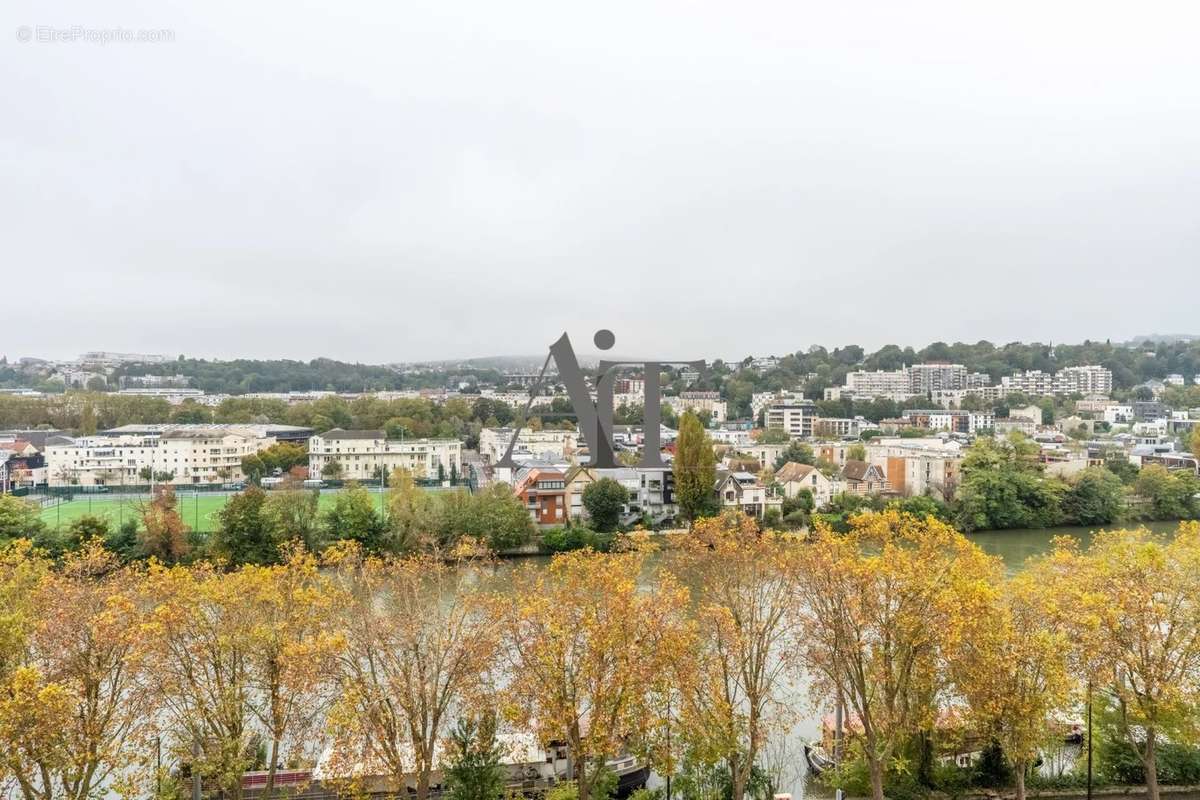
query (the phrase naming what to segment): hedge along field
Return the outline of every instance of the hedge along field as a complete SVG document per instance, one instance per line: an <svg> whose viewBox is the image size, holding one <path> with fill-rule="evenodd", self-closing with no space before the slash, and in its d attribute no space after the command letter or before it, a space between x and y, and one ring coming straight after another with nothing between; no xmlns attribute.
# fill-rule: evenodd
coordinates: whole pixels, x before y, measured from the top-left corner
<svg viewBox="0 0 1200 800"><path fill-rule="evenodd" d="M39 517L52 529L65 528L78 518L89 515L107 519L114 529L127 519L140 519L140 505L150 500L149 495L131 496L109 495L90 495L54 505L44 506ZM212 532L219 527L218 514L233 494L221 493L203 493L185 494L177 493L177 507L184 522L190 529L203 532ZM336 492L327 490L319 495L319 508L323 511L332 505Z"/></svg>

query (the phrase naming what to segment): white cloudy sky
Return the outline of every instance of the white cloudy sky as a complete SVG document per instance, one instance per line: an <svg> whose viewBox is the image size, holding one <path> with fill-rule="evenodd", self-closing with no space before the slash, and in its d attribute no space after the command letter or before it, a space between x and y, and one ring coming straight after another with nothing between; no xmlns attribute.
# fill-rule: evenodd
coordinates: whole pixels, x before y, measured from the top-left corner
<svg viewBox="0 0 1200 800"><path fill-rule="evenodd" d="M795 351L812 343L923 344L931 340L1123 338L1145 332L1198 332L1196 290L1200 241L1200 4L1193 2L782 2L778 3L258 2L239 0L68 2L8 0L0 10L0 165L0 354L66 356L90 349L379 361L542 351L564 329L584 343L598 326L615 330L619 351L679 357ZM172 30L170 43L38 42L37 26Z"/></svg>

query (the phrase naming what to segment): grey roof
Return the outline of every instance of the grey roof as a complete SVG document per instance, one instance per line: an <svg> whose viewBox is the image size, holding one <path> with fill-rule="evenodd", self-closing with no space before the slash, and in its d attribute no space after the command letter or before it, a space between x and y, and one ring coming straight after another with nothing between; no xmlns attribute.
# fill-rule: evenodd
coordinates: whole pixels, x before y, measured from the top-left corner
<svg viewBox="0 0 1200 800"><path fill-rule="evenodd" d="M257 432L253 429L237 426L224 426L216 428L196 429L187 428L169 429L162 431L160 439L204 439L216 436L223 436L232 434L250 438L257 437Z"/></svg>
<svg viewBox="0 0 1200 800"><path fill-rule="evenodd" d="M739 471L729 472L717 469L716 474L716 479L714 486L718 488L728 481L732 481L739 486L753 485L758 483L758 479L754 474Z"/></svg>
<svg viewBox="0 0 1200 800"><path fill-rule="evenodd" d="M229 424L209 423L186 424L182 423L153 423L149 424L130 424L99 431L104 435L146 435L161 434L167 431L196 431L209 433L231 429L250 430L268 435L283 434L311 434L313 429L309 427L266 423L233 423Z"/></svg>
<svg viewBox="0 0 1200 800"><path fill-rule="evenodd" d="M867 462L856 460L847 460L843 468L843 474L847 479L857 481L864 481L871 469L872 465Z"/></svg>
<svg viewBox="0 0 1200 800"><path fill-rule="evenodd" d="M326 439L349 440L367 440L386 439L386 432L382 430L347 430L339 428L335 428L318 435Z"/></svg>

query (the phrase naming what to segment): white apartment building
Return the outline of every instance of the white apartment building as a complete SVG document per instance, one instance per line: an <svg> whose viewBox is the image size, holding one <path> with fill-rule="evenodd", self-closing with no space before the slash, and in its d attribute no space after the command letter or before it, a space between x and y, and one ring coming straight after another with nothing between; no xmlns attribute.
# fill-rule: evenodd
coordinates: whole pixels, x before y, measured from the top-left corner
<svg viewBox="0 0 1200 800"><path fill-rule="evenodd" d="M151 433L133 433L83 437L66 444L51 444L46 446L47 478L49 486L135 485L147 482L141 472L148 469L157 476L166 473L171 475L170 483L178 485L223 483L244 478L241 468L241 459L278 441L253 429L236 426L188 426Z"/></svg>
<svg viewBox="0 0 1200 800"><path fill-rule="evenodd" d="M547 429L536 431L523 427L517 437L517 442L514 448L514 456L521 454L528 458L545 458L552 461L562 459L571 462L578 448L578 434L575 430ZM503 458L517 430L510 427L502 428L485 428L480 432L479 453L485 463L495 464Z"/></svg>
<svg viewBox="0 0 1200 800"><path fill-rule="evenodd" d="M913 365L907 369L910 380L909 388L912 393L928 395L933 392L943 390L965 390L982 388L991 385L990 377L986 373L970 372L961 364L933 362Z"/></svg>
<svg viewBox="0 0 1200 800"><path fill-rule="evenodd" d="M191 388L175 388L163 386L165 387L133 387L120 389L117 394L123 396L130 396L160 398L165 399L170 405L180 405L189 400L200 401L205 395L202 390Z"/></svg>
<svg viewBox="0 0 1200 800"><path fill-rule="evenodd" d="M879 427L862 416L857 416L853 418L841 418L819 417L814 420L813 429L813 435L817 438L857 438L866 430Z"/></svg>
<svg viewBox="0 0 1200 800"><path fill-rule="evenodd" d="M992 430L995 426L995 416L993 412L975 412L956 410L931 410L927 412L917 412L928 414L928 428L935 430L974 434L982 430ZM905 412L906 416L911 412Z"/></svg>
<svg viewBox="0 0 1200 800"><path fill-rule="evenodd" d="M1106 368L1101 366L1079 366L1060 369L1057 373L1052 374L1037 370L1031 370L1002 378L1002 385L1009 391L1018 391L1035 396L1080 394L1086 396L1106 396L1111 393L1113 386L1112 372Z"/></svg>
<svg viewBox="0 0 1200 800"><path fill-rule="evenodd" d="M814 429L814 421L817 415L815 404L806 400L791 400L774 403L766 409L766 428L771 429L779 429L785 431L792 439L803 438L812 438Z"/></svg>
<svg viewBox="0 0 1200 800"><path fill-rule="evenodd" d="M916 364L908 368L909 382L909 390L914 394L928 394L933 390L966 388L967 378L967 371L964 365L943 363Z"/></svg>
<svg viewBox="0 0 1200 800"><path fill-rule="evenodd" d="M516 409L522 409L528 406L532 408L549 407L555 398L548 395L536 395L532 397L532 404L530 396L527 392L488 390L481 391L480 397L502 403Z"/></svg>
<svg viewBox="0 0 1200 800"><path fill-rule="evenodd" d="M826 389L826 399L855 398L886 398L899 401L916 395L929 395L942 392L981 389L990 385L990 377L984 373L968 372L964 365L945 363L927 363L914 365L891 371L857 371L847 373L844 386Z"/></svg>
<svg viewBox="0 0 1200 800"><path fill-rule="evenodd" d="M1053 393L1054 381L1053 375L1039 370L1028 370L1023 373L1017 373L1011 376L1006 376L1001 379L1002 385L1010 392L1021 392L1028 395L1039 396L1049 395Z"/></svg>
<svg viewBox="0 0 1200 800"><path fill-rule="evenodd" d="M843 393L855 396L870 397L879 397L897 395L907 396L911 394L911 379L907 369L892 371L857 371L847 373Z"/></svg>
<svg viewBox="0 0 1200 800"><path fill-rule="evenodd" d="M663 402L672 408L676 415L681 415L688 411L703 413L708 413L712 422L719 424L724 422L727 418L727 407L725 401L721 400L718 392L712 391L692 391L683 392L678 396L664 397Z"/></svg>
<svg viewBox="0 0 1200 800"><path fill-rule="evenodd" d="M1104 421L1110 424L1131 424L1135 419L1134 409L1131 405L1117 404L1113 404L1106 407L1103 412L1103 417Z"/></svg>
<svg viewBox="0 0 1200 800"><path fill-rule="evenodd" d="M183 429L164 433L160 437L153 467L153 471L173 473L175 484L193 484L218 483L245 478L241 469L242 458L275 443L271 437L259 438L253 430L227 430Z"/></svg>
<svg viewBox="0 0 1200 800"><path fill-rule="evenodd" d="M186 388L190 386L190 380L187 376L180 374L169 375L165 374L147 374L145 375L124 375L119 378L118 384L120 389L133 388Z"/></svg>
<svg viewBox="0 0 1200 800"><path fill-rule="evenodd" d="M78 438L69 443L47 445L44 452L47 466L47 482L49 486L62 486L133 485L146 482L138 476L142 469L149 467L153 470L154 456L158 442L157 437L129 436L94 436Z"/></svg>
<svg viewBox="0 0 1200 800"><path fill-rule="evenodd" d="M452 475L462 475L462 443L456 439L388 439L383 430L352 430L334 429L309 438L309 473L314 477L322 475L328 464L336 462L341 466L341 479L363 481L378 480L380 473L389 474L396 469L406 469L416 478L448 478Z"/></svg>
<svg viewBox="0 0 1200 800"><path fill-rule="evenodd" d="M709 436L714 443L728 445L740 449L753 443L749 430L737 430L715 429L709 431Z"/></svg>
<svg viewBox="0 0 1200 800"><path fill-rule="evenodd" d="M1168 435L1169 422L1165 419L1158 419L1149 421L1135 422L1131 427L1131 432L1138 436L1150 436L1164 438Z"/></svg>
<svg viewBox="0 0 1200 800"><path fill-rule="evenodd" d="M1113 379L1111 370L1101 366L1089 365L1090 366L1067 367L1059 370L1055 375L1055 394L1110 395L1113 388Z"/></svg>
<svg viewBox="0 0 1200 800"><path fill-rule="evenodd" d="M674 497L674 476L670 466L662 468L638 468L639 482L637 501L642 513L649 516L657 522L667 518L675 518L679 512Z"/></svg>
<svg viewBox="0 0 1200 800"><path fill-rule="evenodd" d="M801 390L781 390L779 391L756 392L752 394L751 401L752 418L757 420L759 416L768 406L781 401L796 401L805 399Z"/></svg>

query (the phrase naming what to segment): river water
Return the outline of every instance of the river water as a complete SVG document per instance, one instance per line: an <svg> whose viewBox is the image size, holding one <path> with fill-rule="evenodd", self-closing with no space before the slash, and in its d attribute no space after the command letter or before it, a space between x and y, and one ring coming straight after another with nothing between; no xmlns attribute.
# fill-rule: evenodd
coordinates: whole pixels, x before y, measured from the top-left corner
<svg viewBox="0 0 1200 800"><path fill-rule="evenodd" d="M1043 529L1016 529L997 531L985 531L968 534L967 538L977 544L988 553L1001 557L1010 572L1019 571L1029 558L1046 553L1051 547L1052 540L1059 536L1070 536L1076 538L1086 547L1091 541L1096 530L1082 527L1059 527ZM1149 522L1142 525L1155 532L1172 533L1178 526L1178 522ZM1136 527L1115 525L1109 528Z"/></svg>

